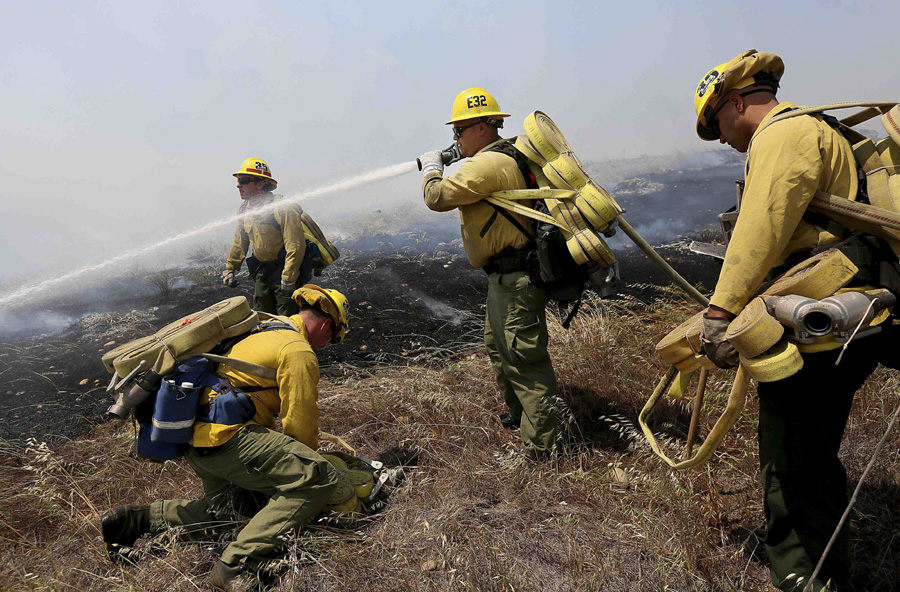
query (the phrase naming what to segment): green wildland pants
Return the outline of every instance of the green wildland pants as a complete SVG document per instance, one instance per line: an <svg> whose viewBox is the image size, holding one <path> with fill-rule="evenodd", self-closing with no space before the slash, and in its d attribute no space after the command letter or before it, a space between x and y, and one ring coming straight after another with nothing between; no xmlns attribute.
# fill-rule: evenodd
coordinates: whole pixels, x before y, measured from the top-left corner
<svg viewBox="0 0 900 592"><path fill-rule="evenodd" d="M847 476L838 454L855 393L877 367L880 350L890 346L880 334L855 340L847 349L839 365L834 366L840 350L803 355L804 366L800 372L784 380L758 384L759 406L759 452L767 530L765 544L770 560L770 573L773 584L782 590L802 590L808 581L848 503ZM846 523L826 560L816 582L815 590L846 590L849 582L849 533ZM827 589L820 586L829 580L833 583ZM797 584L797 576L804 578Z"/></svg>
<svg viewBox="0 0 900 592"><path fill-rule="evenodd" d="M284 260L278 260L267 262L261 262L252 257L247 257L248 271L255 282L255 288L252 309L282 316L291 316L299 313L299 305L293 300L292 295L281 291L281 279L284 267ZM298 283L298 287L302 285Z"/></svg>
<svg viewBox="0 0 900 592"><path fill-rule="evenodd" d="M280 536L287 532L304 526L323 509L337 483L335 471L327 461L310 448L288 436L258 425L247 425L210 455L201 456L194 448L185 458L201 479L204 489L204 498L197 500L169 500L153 502L150 507L150 531L155 534L176 526L186 527L186 533L196 535L211 527L226 525L240 519L241 512L234 503L247 491L268 495L268 502L256 513L222 554L221 560L234 567L241 563L254 570L260 562L274 555L281 543Z"/></svg>
<svg viewBox="0 0 900 592"><path fill-rule="evenodd" d="M526 272L513 272L504 274L490 273L484 334L485 344L497 381L513 419L521 421L520 429L525 453L532 458L546 457L554 448L559 421L555 400L557 393L557 382L548 350L548 332L545 313L546 293L532 285Z"/></svg>

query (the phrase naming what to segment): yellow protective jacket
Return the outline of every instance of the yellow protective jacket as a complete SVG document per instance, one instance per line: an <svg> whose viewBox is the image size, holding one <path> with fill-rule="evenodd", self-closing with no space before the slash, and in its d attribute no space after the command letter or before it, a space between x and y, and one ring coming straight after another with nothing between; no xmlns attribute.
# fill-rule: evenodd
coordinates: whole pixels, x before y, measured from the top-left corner
<svg viewBox="0 0 900 592"><path fill-rule="evenodd" d="M252 247L252 255L261 262L269 262L277 260L283 247L286 253L282 281L294 283L298 278L306 249L306 240L303 224L301 219L302 209L298 204L285 204L255 216L248 216L238 222L233 241L226 265L227 270L238 271L248 252L248 247ZM242 203L237 213L242 214L248 210L258 209L281 199L282 196L269 193L262 196L252 198Z"/></svg>
<svg viewBox="0 0 900 592"><path fill-rule="evenodd" d="M221 364L216 373L239 390L243 387L272 387L247 393L253 400L257 411L251 423L274 428L276 416L281 416L283 432L315 450L317 446L319 412L317 407L319 370L317 358L309 343L307 331L300 315L279 318L289 320L299 331L284 329L266 331L253 334L234 344L223 355L254 363L276 370L276 382L243 373ZM218 446L228 441L243 425L229 426L197 422L194 426L191 445L198 447ZM200 400L201 405L209 402L208 397L210 390L205 388Z"/></svg>
<svg viewBox="0 0 900 592"><path fill-rule="evenodd" d="M789 255L799 251L837 242L839 238L801 219L816 190L855 200L858 186L856 163L849 142L818 116L798 116L774 124L752 136L745 167L745 186L739 215L726 254L711 304L736 314L749 302L771 269L783 263ZM781 102L761 122L760 129L774 116L796 105L790 102Z"/></svg>
<svg viewBox="0 0 900 592"><path fill-rule="evenodd" d="M441 212L459 208L463 244L471 265L477 269L486 265L489 259L507 247L522 248L529 240L504 217L496 214L496 210L482 199L495 191L525 189L526 183L513 157L500 153L487 151L499 141L485 147L466 162L450 178L443 178L436 173L426 175L423 184L424 201L429 209ZM510 212L525 228L529 228L529 221L523 216ZM480 234L486 223L492 217L496 218L482 238Z"/></svg>

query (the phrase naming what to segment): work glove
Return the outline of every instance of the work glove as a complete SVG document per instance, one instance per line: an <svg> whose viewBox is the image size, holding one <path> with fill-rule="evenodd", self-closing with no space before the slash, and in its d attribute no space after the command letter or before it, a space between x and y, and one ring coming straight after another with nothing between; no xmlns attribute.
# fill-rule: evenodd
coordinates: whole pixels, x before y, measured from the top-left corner
<svg viewBox="0 0 900 592"><path fill-rule="evenodd" d="M725 335L730 322L727 318L719 317L708 317L704 314L700 340L703 352L717 367L725 369L737 367L739 363L739 354L731 344L726 340Z"/></svg>
<svg viewBox="0 0 900 592"><path fill-rule="evenodd" d="M287 296L292 296L296 288L296 282L289 282L282 280L281 285L281 289Z"/></svg>
<svg viewBox="0 0 900 592"><path fill-rule="evenodd" d="M233 270L226 269L223 273L223 284L230 288L234 288L238 286L238 283L235 279L235 275Z"/></svg>
<svg viewBox="0 0 900 592"><path fill-rule="evenodd" d="M423 175L427 175L430 173L436 173L442 176L444 167L440 150L434 150L420 155L419 160L422 166L422 171Z"/></svg>

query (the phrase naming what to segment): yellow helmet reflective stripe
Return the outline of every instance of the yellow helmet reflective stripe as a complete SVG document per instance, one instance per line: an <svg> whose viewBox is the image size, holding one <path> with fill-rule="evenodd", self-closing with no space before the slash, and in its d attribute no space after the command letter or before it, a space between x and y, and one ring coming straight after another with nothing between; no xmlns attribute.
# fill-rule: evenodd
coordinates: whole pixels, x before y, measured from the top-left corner
<svg viewBox="0 0 900 592"><path fill-rule="evenodd" d="M493 95L483 88L477 87L473 87L465 90L458 94L454 100L451 118L446 124L449 125L461 121L481 117L489 117L502 118L509 117L509 114L500 111L499 105Z"/></svg>
<svg viewBox="0 0 900 592"><path fill-rule="evenodd" d="M263 159L251 157L244 160L238 172L233 173L233 176L245 175L259 177L263 178L270 181L277 187L277 182L272 176L271 171L267 163Z"/></svg>
<svg viewBox="0 0 900 592"><path fill-rule="evenodd" d="M340 292L333 289L326 289L313 284L307 284L295 291L292 298L299 304L306 304L316 308L331 318L334 323L333 331L332 344L340 343L344 339L348 325L349 311L349 300Z"/></svg>
<svg viewBox="0 0 900 592"><path fill-rule="evenodd" d="M748 50L729 61L718 65L707 72L698 85L694 97L694 104L697 117L696 131L703 140L718 140L719 136L709 123L715 112L719 99L729 91L742 89L755 84L768 84L775 92L784 71L784 64L779 56L769 53L761 53L754 50Z"/></svg>

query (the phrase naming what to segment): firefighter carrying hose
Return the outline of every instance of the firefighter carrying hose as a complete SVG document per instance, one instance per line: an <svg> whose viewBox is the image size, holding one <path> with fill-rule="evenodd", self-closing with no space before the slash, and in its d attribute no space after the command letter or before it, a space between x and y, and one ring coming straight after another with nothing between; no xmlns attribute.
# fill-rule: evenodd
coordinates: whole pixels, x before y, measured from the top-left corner
<svg viewBox="0 0 900 592"><path fill-rule="evenodd" d="M253 309L270 313L289 316L297 313L298 306L291 296L297 287L304 285L312 278L314 263L306 256L307 242L301 217L304 210L297 204L285 204L267 210L260 215L243 217L238 223L223 275L223 283L231 288L236 286L235 274L246 257L249 274L255 281ZM280 199L281 195L272 194L277 184L267 163L260 158L248 158L242 164L239 171L234 174L242 202L237 214L262 208Z"/></svg>
<svg viewBox="0 0 900 592"><path fill-rule="evenodd" d="M838 247L863 271L897 266L892 252L864 234L847 232L807 210L816 191L853 200L863 199L852 147L832 120L817 113L770 121L798 107L775 97L785 66L778 55L750 50L712 69L702 79L694 94L698 136L707 141L718 140L747 155L744 190L739 213L710 306L704 316L701 339L705 354L720 367L735 367L739 361L736 352L724 336L730 322L747 305L763 282L828 246ZM772 583L783 590L799 590L806 586L847 504L847 476L838 454L854 395L881 362L892 364L883 355L896 346L889 322L882 332L852 342L838 365L838 344L819 346L815 352L802 349L803 369L786 379L759 383L759 454L767 529L766 540ZM816 590L846 589L849 577L848 531L845 526L812 588ZM850 286L887 286L876 274L858 275Z"/></svg>
<svg viewBox="0 0 900 592"><path fill-rule="evenodd" d="M286 532L303 527L323 509L337 483L337 474L327 460L317 453L319 412L317 408L319 368L315 351L343 340L348 320L347 298L338 291L307 284L296 291L299 314L262 323L261 330L237 341L225 350L223 355L276 370L275 381L240 372L223 363L215 373L253 402L243 406L253 410L252 418L236 420L242 409L223 408L217 411L214 422L197 421L193 426L191 445L185 458L202 481L205 496L197 500L166 500L147 505L117 506L101 518L102 537L112 555L120 547L131 547L141 535L161 533L170 527L183 526L187 534L201 534L204 528L228 523L245 514L253 517L221 555L209 578L214 589L230 591L276 552ZM284 432L274 431L275 417L280 415Z"/></svg>
<svg viewBox="0 0 900 592"><path fill-rule="evenodd" d="M502 112L495 98L483 88L470 88L458 94L454 102L450 124L461 156L468 159L452 177L444 178L441 151L428 152L419 158L424 176L423 190L426 206L435 211L459 210L464 248L473 267L483 269L489 278L484 337L493 370L510 412L499 417L505 428L520 428L525 454L534 459L545 459L553 452L559 424L555 403L557 384L548 349L548 333L545 314L546 292L532 284L529 275L529 255L535 248L525 229L530 225L526 217L495 208L483 198L498 190L526 189L526 181L516 157L517 152L498 132L508 114Z"/></svg>

